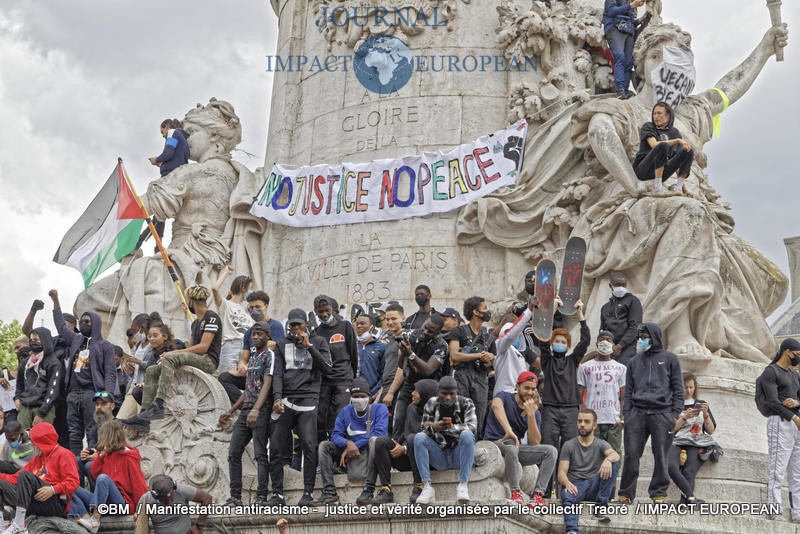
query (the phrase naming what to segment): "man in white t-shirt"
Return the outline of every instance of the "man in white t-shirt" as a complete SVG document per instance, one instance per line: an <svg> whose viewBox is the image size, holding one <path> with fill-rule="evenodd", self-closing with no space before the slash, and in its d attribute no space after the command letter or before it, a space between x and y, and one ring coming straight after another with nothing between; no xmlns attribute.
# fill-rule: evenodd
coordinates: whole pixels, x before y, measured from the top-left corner
<svg viewBox="0 0 800 534"><path fill-rule="evenodd" d="M594 435L609 443L615 451L622 452L622 430L623 426L622 409L626 372L626 366L612 359L614 341L613 334L607 330L600 330L597 340L597 357L580 365L577 378L580 395L582 399L581 408L587 408L593 410L597 413L597 428Z"/></svg>

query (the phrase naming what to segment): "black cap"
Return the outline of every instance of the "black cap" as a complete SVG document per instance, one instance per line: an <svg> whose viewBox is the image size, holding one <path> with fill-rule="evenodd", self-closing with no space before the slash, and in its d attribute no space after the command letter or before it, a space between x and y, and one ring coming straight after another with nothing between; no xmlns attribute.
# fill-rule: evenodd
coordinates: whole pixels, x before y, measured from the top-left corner
<svg viewBox="0 0 800 534"><path fill-rule="evenodd" d="M258 330L264 332L268 334L270 333L270 329L268 324L265 322L261 321L253 324L252 329L253 331Z"/></svg>
<svg viewBox="0 0 800 534"><path fill-rule="evenodd" d="M307 322L307 317L305 312L302 309L296 308L291 310L288 314L287 319L288 324L290 325L294 324L298 324Z"/></svg>
<svg viewBox="0 0 800 534"><path fill-rule="evenodd" d="M364 377L358 377L353 380L350 389L350 394L357 393L365 393L369 395L370 391L369 385L367 381Z"/></svg>
<svg viewBox="0 0 800 534"><path fill-rule="evenodd" d="M438 384L439 386L439 390L445 390L458 389L458 385L454 377L450 376L445 376L440 379Z"/></svg>
<svg viewBox="0 0 800 534"><path fill-rule="evenodd" d="M780 346L779 353L780 354L787 350L794 351L800 351L800 342L793 338L787 338L782 341Z"/></svg>
<svg viewBox="0 0 800 534"><path fill-rule="evenodd" d="M103 392L98 392L94 394L94 400L96 401L99 399L109 403L115 403L114 398L112 394L107 391L101 391Z"/></svg>
<svg viewBox="0 0 800 534"><path fill-rule="evenodd" d="M449 317L454 318L460 321L461 321L461 317L458 311L451 307L449 307L439 314L443 316L444 317Z"/></svg>
<svg viewBox="0 0 800 534"><path fill-rule="evenodd" d="M598 339L603 337L607 337L611 339L612 343L615 341L614 336L612 332L608 330L600 330L598 334Z"/></svg>

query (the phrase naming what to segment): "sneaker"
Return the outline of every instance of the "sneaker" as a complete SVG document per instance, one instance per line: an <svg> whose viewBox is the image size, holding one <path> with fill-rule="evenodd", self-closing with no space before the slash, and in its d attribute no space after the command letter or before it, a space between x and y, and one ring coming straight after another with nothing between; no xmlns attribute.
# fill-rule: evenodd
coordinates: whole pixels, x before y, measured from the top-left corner
<svg viewBox="0 0 800 534"><path fill-rule="evenodd" d="M530 499L527 503L527 506L532 509L535 507L542 507L546 506L542 493L534 493Z"/></svg>
<svg viewBox="0 0 800 534"><path fill-rule="evenodd" d="M244 506L243 501L239 498L231 497L226 500L225 505L225 506L232 507L240 507Z"/></svg>
<svg viewBox="0 0 800 534"><path fill-rule="evenodd" d="M270 505L268 500L263 496L257 496L253 504L256 506L262 507L266 507Z"/></svg>
<svg viewBox="0 0 800 534"><path fill-rule="evenodd" d="M667 496L657 495L656 496L652 496L651 498L653 502L658 504L665 503L667 500Z"/></svg>
<svg viewBox="0 0 800 534"><path fill-rule="evenodd" d="M685 500L685 504L692 505L701 504L705 503L705 500L701 499L695 497L694 499L690 499L686 498Z"/></svg>
<svg viewBox="0 0 800 534"><path fill-rule="evenodd" d="M304 492L298 502L297 506L314 506L315 501L312 495L308 492ZM336 498L338 502L338 494Z"/></svg>
<svg viewBox="0 0 800 534"><path fill-rule="evenodd" d="M617 98L621 100L625 100L629 98L628 93L625 91L618 91L617 94Z"/></svg>
<svg viewBox="0 0 800 534"><path fill-rule="evenodd" d="M164 410L163 406L160 406L157 402L153 402L147 409L139 413L138 416L140 418L148 421L159 420L164 418Z"/></svg>
<svg viewBox="0 0 800 534"><path fill-rule="evenodd" d="M435 501L435 490L429 482L427 485L423 485L423 487L419 495L416 500L416 504L429 504Z"/></svg>
<svg viewBox="0 0 800 534"><path fill-rule="evenodd" d="M607 505L605 504L596 504L593 508L593 515L596 520L602 523L607 523L611 521L610 517L604 513Z"/></svg>
<svg viewBox="0 0 800 534"><path fill-rule="evenodd" d="M360 494L356 500L356 504L361 505L365 505L369 504L374 495L374 489L372 489L365 487Z"/></svg>
<svg viewBox="0 0 800 534"><path fill-rule="evenodd" d="M630 505L634 502L628 497L619 495L613 502L616 504L629 505Z"/></svg>
<svg viewBox="0 0 800 534"><path fill-rule="evenodd" d="M390 503L394 502L394 496L393 492L389 486L382 486L380 490L376 496L369 501L370 504L379 505L379 504Z"/></svg>
<svg viewBox="0 0 800 534"><path fill-rule="evenodd" d="M423 487L424 486L420 483L415 483L410 496L409 502L412 503L416 503L418 498L422 491Z"/></svg>
<svg viewBox="0 0 800 534"><path fill-rule="evenodd" d="M508 500L517 504L522 505L524 504L524 498L520 490L514 490L511 492L511 496Z"/></svg>
<svg viewBox="0 0 800 534"><path fill-rule="evenodd" d="M28 530L24 527L20 527L15 523L12 522L3 532L2 534L27 534Z"/></svg>
<svg viewBox="0 0 800 534"><path fill-rule="evenodd" d="M459 482L456 493L457 501L459 503L467 503L470 499L468 489L468 482Z"/></svg>
<svg viewBox="0 0 800 534"><path fill-rule="evenodd" d="M141 417L141 414L139 414L127 419L120 419L119 421L124 425L132 428L139 431L150 431L150 421Z"/></svg>
<svg viewBox="0 0 800 534"><path fill-rule="evenodd" d="M90 532L94 534L98 532L100 527L100 523L99 519L94 516L91 516L87 518L81 518L76 522L82 526Z"/></svg>
<svg viewBox="0 0 800 534"><path fill-rule="evenodd" d="M319 500L314 503L315 506L326 505L334 505L339 503L340 501L337 491L324 490L321 495Z"/></svg>
<svg viewBox="0 0 800 534"><path fill-rule="evenodd" d="M281 506L285 506L285 501L283 495L278 493L273 493L272 497L266 502L266 506L272 507Z"/></svg>

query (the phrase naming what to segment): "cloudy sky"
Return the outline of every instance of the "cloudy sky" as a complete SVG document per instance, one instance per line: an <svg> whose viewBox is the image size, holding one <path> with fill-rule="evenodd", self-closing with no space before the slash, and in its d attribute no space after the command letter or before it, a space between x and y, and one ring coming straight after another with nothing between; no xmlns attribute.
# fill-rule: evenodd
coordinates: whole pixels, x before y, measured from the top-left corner
<svg viewBox="0 0 800 534"><path fill-rule="evenodd" d="M164 117L182 117L186 110L212 96L232 102L244 124L243 140L235 157L252 169L263 164L272 78L266 70L265 54L274 54L278 25L268 0L176 1L73 0L69 2L32 2L28 0L3 0L0 10L0 198L1 297L0 320L23 319L33 297L45 298L48 288L57 286L67 307L83 287L79 272L51 261L63 235L110 174L119 155L123 158L139 192L158 174L145 158L159 154L163 143L157 128ZM755 245L787 272L788 264L782 238L800 234L796 216L800 185L795 159L798 148L795 129L784 124L800 119L800 100L795 96L800 80L800 34L791 35L791 27L800 28L800 4L784 1L783 17L790 27L790 43L784 64L771 61L746 97L722 116L722 137L706 146L712 185L732 204L738 234ZM666 0L663 17L692 32L699 88L709 87L750 52L770 25L765 1L723 0Z"/></svg>

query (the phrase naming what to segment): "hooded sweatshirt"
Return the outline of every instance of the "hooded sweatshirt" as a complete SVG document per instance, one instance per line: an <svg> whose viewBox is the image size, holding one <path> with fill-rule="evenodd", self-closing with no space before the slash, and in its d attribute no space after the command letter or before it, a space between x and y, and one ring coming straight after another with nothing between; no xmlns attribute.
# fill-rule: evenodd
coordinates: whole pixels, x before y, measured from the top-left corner
<svg viewBox="0 0 800 534"><path fill-rule="evenodd" d="M664 349L662 343L662 331L656 323L642 323L651 337L651 347L647 351L639 353L631 359L628 365L626 377L623 412L626 420L633 409L649 414L672 414L677 418L684 408L684 392L682 375L678 358L672 353Z"/></svg>
<svg viewBox="0 0 800 534"><path fill-rule="evenodd" d="M329 347L325 339L316 335L310 336L311 348L306 348L300 340L290 333L286 338L277 342L275 350L275 364L273 380L273 399L304 400L314 405L318 404L322 376L330 374L333 368Z"/></svg>
<svg viewBox="0 0 800 534"><path fill-rule="evenodd" d="M614 337L614 343L622 346L622 350L618 358L625 362L636 354L636 338L638 325L642 322L643 311L640 299L629 292L619 299L612 294L609 301L601 307L600 329L610 331Z"/></svg>
<svg viewBox="0 0 800 534"><path fill-rule="evenodd" d="M33 427L30 432L31 441L43 452L33 457L22 469L33 473L40 477L45 482L52 485L57 495L65 495L69 501L79 484L77 465L74 455L68 450L58 445L58 436L52 424L44 422ZM19 472L14 474L0 474L0 478L16 485Z"/></svg>
<svg viewBox="0 0 800 534"><path fill-rule="evenodd" d="M156 157L156 162L161 163L160 170L160 175L164 176L176 168L184 164L188 163L190 150L187 142L188 134L182 128L168 130L166 137L164 148L161 154Z"/></svg>
<svg viewBox="0 0 800 534"><path fill-rule="evenodd" d="M20 437L20 445L13 449L8 443L4 446L0 455L0 460L11 463L17 466L18 469L23 467L35 456L34 446L27 434L23 433L24 437Z"/></svg>
<svg viewBox="0 0 800 534"><path fill-rule="evenodd" d="M402 444L412 443L415 435L422 430L422 415L426 404L429 399L438 393L438 381L431 379L423 379L416 382L414 387L418 392L420 396L420 400L418 404L410 406L406 413L404 432L402 436Z"/></svg>
<svg viewBox="0 0 800 534"><path fill-rule="evenodd" d="M335 383L350 383L356 375L359 360L356 335L351 323L334 318L331 325L321 324L313 331L312 335L319 336L328 342L333 368L331 373L323 378L326 382Z"/></svg>
<svg viewBox="0 0 800 534"><path fill-rule="evenodd" d="M658 142L676 139L681 137L679 130L673 126L674 120L674 113L671 107L664 103L658 103L653 109L657 106L662 106L666 107L669 117L667 124L663 127L658 127L652 117L652 110L651 113L651 122L645 123L640 130L640 144L638 152L633 162L633 167L636 168L652 149L647 140L652 137ZM668 151L668 158L672 157L681 149L680 145L671 145Z"/></svg>
<svg viewBox="0 0 800 534"><path fill-rule="evenodd" d="M105 474L111 478L129 506L133 510L143 494L149 490L140 466L141 456L137 449L127 445L128 450L116 451L106 454L100 454L91 464L92 477L97 479L101 474Z"/></svg>
<svg viewBox="0 0 800 534"><path fill-rule="evenodd" d="M22 362L19 368L16 386L15 399L19 400L22 405L36 410L38 415L43 418L49 413L54 403L59 396L63 368L60 362L53 352L54 344L50 331L46 328L40 327L32 331L38 335L43 347L41 358L37 365L28 368L28 364L38 355L32 353Z"/></svg>
<svg viewBox="0 0 800 534"><path fill-rule="evenodd" d="M574 408L579 406L579 392L577 382L577 369L587 350L590 340L590 330L585 320L580 322L580 339L578 343L570 354L562 353L563 354L553 353L549 342L536 341L541 353L541 365L544 376L544 388L542 396L543 406Z"/></svg>
<svg viewBox="0 0 800 534"><path fill-rule="evenodd" d="M66 391L70 392L70 385L73 378L76 362L79 352L88 346L89 352L89 371L91 379L91 386L95 392L107 391L115 395L119 393L117 381L116 368L113 346L102 337L102 321L97 313L91 312L85 312L92 318L92 328L91 337L87 338L80 334L69 329L66 325L60 308L54 308L53 313L54 322L60 337L69 343L67 366L63 384ZM82 373L88 371L83 368Z"/></svg>

